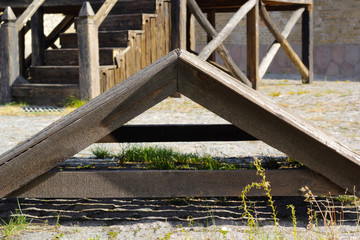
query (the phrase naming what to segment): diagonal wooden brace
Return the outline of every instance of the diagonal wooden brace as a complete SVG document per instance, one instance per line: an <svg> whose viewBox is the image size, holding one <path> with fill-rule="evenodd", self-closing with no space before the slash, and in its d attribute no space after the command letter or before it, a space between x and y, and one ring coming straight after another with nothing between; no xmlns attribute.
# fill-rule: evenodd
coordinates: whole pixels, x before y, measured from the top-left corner
<svg viewBox="0 0 360 240"><path fill-rule="evenodd" d="M262 79L274 58L279 49L280 49L281 45L278 41L275 40L267 53L264 57L259 67L259 78ZM296 23L300 18L304 12L305 8L301 8L297 10L296 10L290 18L288 22L285 26L281 34L286 40L291 31L294 27Z"/></svg>
<svg viewBox="0 0 360 240"><path fill-rule="evenodd" d="M299 72L302 78L302 82L306 82L309 77L309 72L307 68L290 45L289 43L283 36L271 19L263 3L260 3L260 15L264 22L267 27L272 34L275 38L281 45L284 51L293 63Z"/></svg>
<svg viewBox="0 0 360 240"><path fill-rule="evenodd" d="M231 57L229 52L221 42L217 49L216 49L218 53L222 58L226 66L230 71L233 76L241 81L245 84L249 86L253 86L249 80L244 74L237 66L236 64ZM202 27L207 33L209 35L213 38L216 38L218 35L215 29L204 15L195 0L188 0L187 4L188 4L189 9L194 16ZM208 58L202 57L202 59L206 60Z"/></svg>
<svg viewBox="0 0 360 240"><path fill-rule="evenodd" d="M204 47L202 51L200 52L199 57L203 59L207 59L211 54L219 45L223 43L223 42L231 33L240 22L247 13L252 9L253 9L256 4L256 0L249 0L249 1L240 7L239 9L232 17L224 27L219 33L208 45Z"/></svg>

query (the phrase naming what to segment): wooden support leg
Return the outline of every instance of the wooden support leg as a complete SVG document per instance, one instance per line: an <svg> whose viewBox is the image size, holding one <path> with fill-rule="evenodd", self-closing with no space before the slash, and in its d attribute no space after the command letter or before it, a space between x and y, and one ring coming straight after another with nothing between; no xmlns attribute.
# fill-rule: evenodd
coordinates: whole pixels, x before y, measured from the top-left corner
<svg viewBox="0 0 360 240"><path fill-rule="evenodd" d="M308 68L309 72L309 76L307 80L302 83L312 83L314 78L313 71L313 19L312 4L305 9L305 10L303 14L302 21L302 60L305 66Z"/></svg>
<svg viewBox="0 0 360 240"><path fill-rule="evenodd" d="M18 35L19 41L19 62L20 72L24 77L25 75L26 68L25 55L25 39L26 29L23 28L19 33Z"/></svg>
<svg viewBox="0 0 360 240"><path fill-rule="evenodd" d="M98 31L98 27L94 20L94 13L89 3L85 2L81 10L80 9L79 17L77 23L78 36L79 56L79 75L80 95L81 99L86 100L91 99L95 97L100 94L100 87L99 64L99 54Z"/></svg>
<svg viewBox="0 0 360 240"><path fill-rule="evenodd" d="M186 1L184 0L171 0L171 49L175 49L178 48L182 49L186 49L186 13L187 15L186 6Z"/></svg>
<svg viewBox="0 0 360 240"><path fill-rule="evenodd" d="M216 31L216 16L215 11L211 11L207 13L207 18L209 22ZM216 62L216 56L215 52L213 52L208 59L208 60ZM207 43L209 43L213 38L210 34L207 34Z"/></svg>
<svg viewBox="0 0 360 240"><path fill-rule="evenodd" d="M45 39L43 28L43 8L39 8L36 13L32 16L31 21L32 42L32 65L35 66L40 66L44 64Z"/></svg>
<svg viewBox="0 0 360 240"><path fill-rule="evenodd" d="M258 1L255 6L247 15L247 76L250 81L251 81L253 90L258 88L259 74L259 18Z"/></svg>
<svg viewBox="0 0 360 240"><path fill-rule="evenodd" d="M187 49L193 52L197 51L196 50L196 34L195 23L195 19L194 15L189 12L187 14Z"/></svg>
<svg viewBox="0 0 360 240"><path fill-rule="evenodd" d="M19 75L19 58L18 31L15 23L16 17L11 8L7 7L4 12L1 18L3 23L0 29L1 37L1 62L2 66L1 67L0 92L0 103L3 104L11 102L12 98L11 87Z"/></svg>

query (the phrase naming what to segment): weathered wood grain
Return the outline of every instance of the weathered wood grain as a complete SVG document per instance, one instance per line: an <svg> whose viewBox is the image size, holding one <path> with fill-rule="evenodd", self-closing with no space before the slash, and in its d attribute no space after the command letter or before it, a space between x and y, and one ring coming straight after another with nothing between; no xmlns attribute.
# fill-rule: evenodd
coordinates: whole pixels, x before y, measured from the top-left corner
<svg viewBox="0 0 360 240"><path fill-rule="evenodd" d="M173 171L157 170L129 171L114 170L110 171L94 171L50 172L45 174L21 189L10 195L10 197L22 198L27 197L52 198L141 198L168 197L186 197L190 196L199 197L231 196L236 197L240 196L244 187L248 184L261 181L255 170L211 171ZM302 196L305 194L300 189L305 186L309 187L314 195L333 195L344 194L344 190L329 181L320 175L308 169L291 169L287 170L266 170L266 177L271 185L271 192L272 196ZM246 196L265 196L265 191L253 189Z"/></svg>
<svg viewBox="0 0 360 240"><path fill-rule="evenodd" d="M233 76L240 80L244 83L249 86L251 86L251 83L247 78L237 66L233 60L230 54L226 48L221 44L220 45L217 49L217 50L219 54L222 58L226 66L230 71ZM194 0L188 0L187 4L188 4L189 9L194 16L205 31L214 38L218 35L214 28L205 17L202 12L200 8Z"/></svg>
<svg viewBox="0 0 360 240"><path fill-rule="evenodd" d="M274 41L270 48L262 60L260 65L259 68L259 77L261 80L264 76L275 56L281 46L281 44L276 41ZM281 34L285 39L288 37L291 31L294 27L296 23L300 18L302 15L305 9L304 8L300 8L294 12L286 24Z"/></svg>
<svg viewBox="0 0 360 240"><path fill-rule="evenodd" d="M177 52L173 52L124 81L81 107L62 119L54 123L26 141L0 156L0 175L2 179L0 182L0 196L3 197L31 181L91 144L99 140L130 120L164 99L168 96L176 92L177 85L176 76L177 61L178 56Z"/></svg>
<svg viewBox="0 0 360 240"><path fill-rule="evenodd" d="M93 98L99 95L101 91L100 90L99 65L100 67L99 56L98 26L95 21L94 16L95 16L91 6L87 1L83 6L81 10L77 19L77 26L79 53L78 57L79 65L79 76L80 98L84 100L88 100Z"/></svg>
<svg viewBox="0 0 360 240"><path fill-rule="evenodd" d="M105 0L105 1L100 8L96 13L96 14L94 18L95 24L99 27L108 15L117 2L119 0Z"/></svg>
<svg viewBox="0 0 360 240"><path fill-rule="evenodd" d="M31 18L31 28L32 44L31 65L33 66L40 66L44 64L45 39L44 33L43 16L43 8L40 7L33 15Z"/></svg>
<svg viewBox="0 0 360 240"><path fill-rule="evenodd" d="M259 20L258 1L256 1L255 6L248 12L246 20L247 20L247 76L249 80L250 80L252 84L252 88L257 90L258 86L259 76Z"/></svg>
<svg viewBox="0 0 360 240"><path fill-rule="evenodd" d="M182 0L171 0L171 48L172 50L178 48L182 49L186 49L186 16L187 12L186 7L186 1Z"/></svg>
<svg viewBox="0 0 360 240"><path fill-rule="evenodd" d="M230 76L218 69L188 53L182 52L180 56L180 60L184 64L179 64L178 91L194 101L248 133L303 163L306 166L319 173L344 189L349 189L349 192L355 186L360 186L360 180L358 176L360 172L360 155L336 141L336 140L329 136L300 117L290 113L279 105L274 103L269 99L238 82Z"/></svg>
<svg viewBox="0 0 360 240"><path fill-rule="evenodd" d="M307 68L303 63L296 53L285 38L283 37L281 33L271 19L264 5L262 4L261 3L260 10L260 14L262 19L269 30L275 38L281 45L281 46L286 54L290 59L300 74L304 82L309 78L309 72Z"/></svg>
<svg viewBox="0 0 360 240"><path fill-rule="evenodd" d="M11 8L7 7L4 12L1 18L3 22L0 29L1 39L0 53L1 61L2 67L1 65L0 92L0 103L5 104L11 102L12 98L12 92L11 88L15 81L18 77L20 68L19 63L19 58L18 31L15 23L16 17Z"/></svg>
<svg viewBox="0 0 360 240"><path fill-rule="evenodd" d="M45 1L46 0L33 0L32 2L21 15L16 21L16 27L19 32L26 24ZM11 4L7 6L12 6Z"/></svg>
<svg viewBox="0 0 360 240"><path fill-rule="evenodd" d="M216 50L231 33L240 22L247 13L252 9L253 9L256 4L256 0L250 0L243 5L242 5L239 9L231 18L228 22L212 41L204 47L200 53L199 52L199 57L203 59L207 59L210 55L210 54Z"/></svg>

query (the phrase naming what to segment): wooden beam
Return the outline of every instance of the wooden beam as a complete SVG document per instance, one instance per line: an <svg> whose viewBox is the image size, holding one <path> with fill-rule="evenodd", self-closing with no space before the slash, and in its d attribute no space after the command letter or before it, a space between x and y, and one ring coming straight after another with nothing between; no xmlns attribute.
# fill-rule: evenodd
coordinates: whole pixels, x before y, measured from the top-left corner
<svg viewBox="0 0 360 240"><path fill-rule="evenodd" d="M199 55L199 57L203 59L207 59L210 55L210 54L216 50L231 33L240 22L247 13L252 9L253 9L256 4L256 0L250 0L240 7L240 8L232 17L224 27L218 34L208 45L203 48Z"/></svg>
<svg viewBox="0 0 360 240"><path fill-rule="evenodd" d="M98 30L98 26L95 21L95 16L91 6L88 2L85 2L79 14L77 21L78 44L79 50L79 76L80 98L84 100L88 100L93 98L97 96L101 93L100 86L100 82L99 69L100 65L99 58L99 49Z"/></svg>
<svg viewBox="0 0 360 240"><path fill-rule="evenodd" d="M215 11L211 11L207 12L207 19L212 26L215 30L216 32L216 15ZM216 55L214 51L209 57L208 60L211 61L217 62L216 61ZM214 37L210 34L207 34L207 43L210 43L213 38Z"/></svg>
<svg viewBox="0 0 360 240"><path fill-rule="evenodd" d="M117 2L119 0L106 0L102 5L100 8L97 12L94 18L95 24L98 26L102 25L101 24L105 19Z"/></svg>
<svg viewBox="0 0 360 240"><path fill-rule="evenodd" d="M2 23L0 30L1 38L0 36L1 42L0 52L1 62L0 89L0 104L4 104L8 103L12 101L12 86L18 77L20 69L19 62L19 48L18 31L16 27L16 17L11 8L12 7L7 7L4 12L1 18Z"/></svg>
<svg viewBox="0 0 360 240"><path fill-rule="evenodd" d="M232 125L226 124L228 125L125 125L114 131L110 134L98 141L100 143L123 142L178 142L201 141L252 141L257 139L238 128Z"/></svg>
<svg viewBox="0 0 360 240"><path fill-rule="evenodd" d="M269 30L275 38L281 45L281 46L286 54L290 59L300 74L304 82L309 78L309 72L308 70L296 53L292 48L288 42L282 35L276 26L272 21L270 18L268 13L264 5L261 2L260 10L260 14L265 24Z"/></svg>
<svg viewBox="0 0 360 240"><path fill-rule="evenodd" d="M313 56L314 58L313 51L314 46L313 35L313 13L312 4L305 9L305 10L303 14L302 23L302 60L305 66L308 68L309 72L309 77L302 83L312 83L314 79L313 66Z"/></svg>
<svg viewBox="0 0 360 240"><path fill-rule="evenodd" d="M252 84L252 88L256 90L258 88L259 74L259 17L258 2L257 0L255 6L248 12L247 17L247 72L247 76L249 80L250 80Z"/></svg>
<svg viewBox="0 0 360 240"><path fill-rule="evenodd" d="M264 76L275 56L281 46L282 45L275 40L271 46L267 53L262 60L262 61L259 67L259 77L261 80ZM281 34L286 40L291 31L294 27L296 23L300 18L304 12L305 8L300 8L294 12L285 26Z"/></svg>
<svg viewBox="0 0 360 240"><path fill-rule="evenodd" d="M179 48L182 49L186 49L186 21L187 17L186 4L186 0L171 0L171 50Z"/></svg>
<svg viewBox="0 0 360 240"><path fill-rule="evenodd" d="M32 66L42 66L44 63L45 41L44 31L43 16L43 8L39 8L33 15L31 19L31 24L32 46L32 55L31 53L32 58L31 62Z"/></svg>
<svg viewBox="0 0 360 240"><path fill-rule="evenodd" d="M246 132L299 161L309 168L321 174L331 181L344 189L352 190L354 186L360 186L360 155L341 144L305 120L298 116L293 115L279 105L274 103L270 100L259 93L250 89L215 67L199 59L188 53L181 53L180 58L181 64L179 63L178 89L180 93L201 105Z"/></svg>
<svg viewBox="0 0 360 240"><path fill-rule="evenodd" d="M251 83L248 79L236 65L227 49L222 45L224 44L220 44L220 45L217 49L218 54L221 56L226 66L230 71L232 76L233 76L241 81L245 84L251 87ZM217 32L215 30L209 22L205 17L201 11L201 10L195 1L196 0L188 0L188 5L189 9L195 17L204 30L210 35L214 38L217 36Z"/></svg>
<svg viewBox="0 0 360 240"><path fill-rule="evenodd" d="M34 0L26 9L16 21L16 27L19 32L26 24L36 12L41 6L45 1L46 0Z"/></svg>
<svg viewBox="0 0 360 240"><path fill-rule="evenodd" d="M0 155L0 196L3 197L38 177L93 143L97 141L115 130L130 120L177 91L177 66L178 52L174 51L147 67L127 79L76 110L67 116L49 126L28 140L18 145L4 154Z"/></svg>
<svg viewBox="0 0 360 240"><path fill-rule="evenodd" d="M257 175L255 170L229 170L209 171L199 170L195 171L185 170L174 171L164 170L135 170L127 171L123 170L95 171L74 171L48 172L37 179L9 196L13 198L23 198L27 197L46 198L133 198L186 197L190 196L199 197L231 196L236 197L241 195L244 187L249 184L261 181L261 177ZM309 187L314 195L335 195L344 194L345 191L318 174L308 169L290 169L288 170L266 170L266 179L271 183L271 192L272 196L302 196L305 194L300 189L305 186ZM265 196L265 191L253 189L246 196Z"/></svg>

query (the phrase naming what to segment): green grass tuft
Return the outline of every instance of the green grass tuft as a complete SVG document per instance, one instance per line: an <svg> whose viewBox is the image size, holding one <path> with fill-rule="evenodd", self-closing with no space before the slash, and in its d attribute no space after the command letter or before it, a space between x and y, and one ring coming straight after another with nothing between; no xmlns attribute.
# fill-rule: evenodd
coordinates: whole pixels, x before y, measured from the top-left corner
<svg viewBox="0 0 360 240"><path fill-rule="evenodd" d="M75 97L70 97L65 100L65 102L64 106L70 108L78 108L85 104L87 101L82 100Z"/></svg>

